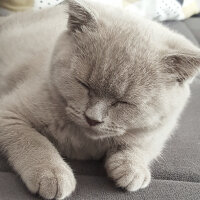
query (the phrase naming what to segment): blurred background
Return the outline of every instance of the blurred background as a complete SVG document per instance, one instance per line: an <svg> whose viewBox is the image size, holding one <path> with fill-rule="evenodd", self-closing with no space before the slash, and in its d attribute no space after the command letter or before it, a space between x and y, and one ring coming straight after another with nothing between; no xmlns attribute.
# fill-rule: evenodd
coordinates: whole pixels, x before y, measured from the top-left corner
<svg viewBox="0 0 200 200"><path fill-rule="evenodd" d="M200 0L88 0L91 1L100 1L115 6L119 6L134 14L141 15L154 20L158 21L181 20L188 18L195 15L199 15L200 11ZM3 16L16 12L24 11L29 9L36 10L40 10L55 6L63 2L65 0L0 0L0 15Z"/></svg>

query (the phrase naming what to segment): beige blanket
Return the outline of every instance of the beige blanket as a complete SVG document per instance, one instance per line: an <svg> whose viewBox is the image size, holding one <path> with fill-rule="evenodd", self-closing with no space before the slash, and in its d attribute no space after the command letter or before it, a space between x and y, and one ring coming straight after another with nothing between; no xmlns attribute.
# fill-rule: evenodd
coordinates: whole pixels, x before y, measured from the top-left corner
<svg viewBox="0 0 200 200"><path fill-rule="evenodd" d="M34 3L34 0L0 0L0 7L1 7L14 11L22 11L33 7Z"/></svg>

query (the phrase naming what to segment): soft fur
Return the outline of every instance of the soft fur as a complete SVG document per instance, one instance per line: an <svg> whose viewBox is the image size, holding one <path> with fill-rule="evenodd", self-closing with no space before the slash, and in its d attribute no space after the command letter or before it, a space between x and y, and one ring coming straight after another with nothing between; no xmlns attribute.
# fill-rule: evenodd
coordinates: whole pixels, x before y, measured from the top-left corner
<svg viewBox="0 0 200 200"><path fill-rule="evenodd" d="M178 118L190 94L189 85L193 77L197 74L200 64L200 50L183 37L154 22L125 13L121 10L114 9L97 3L90 3L85 1L77 2L70 0L68 4L38 12L30 12L21 13L0 19L0 144L1 150L8 160L10 164L19 175L32 193L38 193L45 199L63 199L74 191L76 183L72 170L61 156L76 159L99 159L106 154L105 166L109 176L115 180L117 186L133 191L146 187L150 182L151 176L149 166L152 160L159 156L165 142L169 137L177 123Z"/></svg>

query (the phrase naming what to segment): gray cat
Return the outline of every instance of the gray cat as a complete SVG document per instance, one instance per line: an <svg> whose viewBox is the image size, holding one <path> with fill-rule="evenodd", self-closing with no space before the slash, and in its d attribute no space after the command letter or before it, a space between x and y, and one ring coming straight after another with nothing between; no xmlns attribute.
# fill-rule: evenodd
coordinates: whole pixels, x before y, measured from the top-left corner
<svg viewBox="0 0 200 200"><path fill-rule="evenodd" d="M1 93L0 106L0 144L1 150L14 170L19 174L29 190L33 193L38 193L45 199L62 199L68 196L74 191L76 183L72 170L68 164L62 159L61 155L68 158L84 160L89 159L98 159L105 155L105 166L109 177L113 178L117 186L133 191L146 187L150 184L151 175L149 167L152 161L159 156L166 140L168 139L177 123L178 118L190 94L189 85L199 69L200 63L200 50L183 37L152 21L128 14L121 10L105 7L101 4L84 1L80 2L69 0L67 5L63 5L38 12L30 12L21 13L0 19L0 89Z"/></svg>

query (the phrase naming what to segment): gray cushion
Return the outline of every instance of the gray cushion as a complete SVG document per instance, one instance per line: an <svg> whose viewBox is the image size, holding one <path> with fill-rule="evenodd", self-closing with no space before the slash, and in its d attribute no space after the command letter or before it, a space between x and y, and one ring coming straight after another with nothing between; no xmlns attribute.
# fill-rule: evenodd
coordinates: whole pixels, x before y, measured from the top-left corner
<svg viewBox="0 0 200 200"><path fill-rule="evenodd" d="M132 194L124 191L122 189L116 188L110 180L105 177L93 176L87 176L79 175L76 177L78 184L75 193L68 199L71 200L97 200L95 199L104 200L164 200L199 200L200 184L196 183L184 182L179 182L168 180L153 180L151 184L147 189L141 190ZM39 200L39 198L31 195L26 189L23 184L18 177L11 173L0 173L0 200Z"/></svg>
<svg viewBox="0 0 200 200"><path fill-rule="evenodd" d="M135 193L129 193L115 187L113 182L107 178L102 161L68 161L72 167L76 175L78 184L75 192L69 199L83 200L104 199L113 199L156 200L200 200L200 116L200 79L198 76L192 85L192 96L181 118L179 125L173 137L168 142L161 158L153 163L152 170L154 179L148 188L139 191ZM11 172L11 168L7 164L4 158L0 158L0 199L5 200L28 200L39 199L31 195L26 189L18 176ZM167 22L166 24L184 35L197 45L199 38L196 38L197 32L193 33L193 31L199 30L200 24L199 18L191 23L189 19L185 22Z"/></svg>
<svg viewBox="0 0 200 200"><path fill-rule="evenodd" d="M197 21L196 19L198 18L190 18L192 19L188 19L184 21L172 21L164 22L164 25L168 26L168 27L177 32L182 34L187 38L192 41L195 45L198 45L200 41L198 40L199 38L197 39L196 35L200 36L199 35L199 32L200 28L196 28L196 31L194 28L192 29L191 30L189 26L194 27L196 24L196 27L199 27L200 22L200 18L199 17ZM188 21L189 20L191 21Z"/></svg>
<svg viewBox="0 0 200 200"><path fill-rule="evenodd" d="M185 19L185 23L190 30L196 38L196 39L199 43L200 45L200 27L199 22L200 24L200 18L198 17L192 17L194 18L190 18L186 20Z"/></svg>

